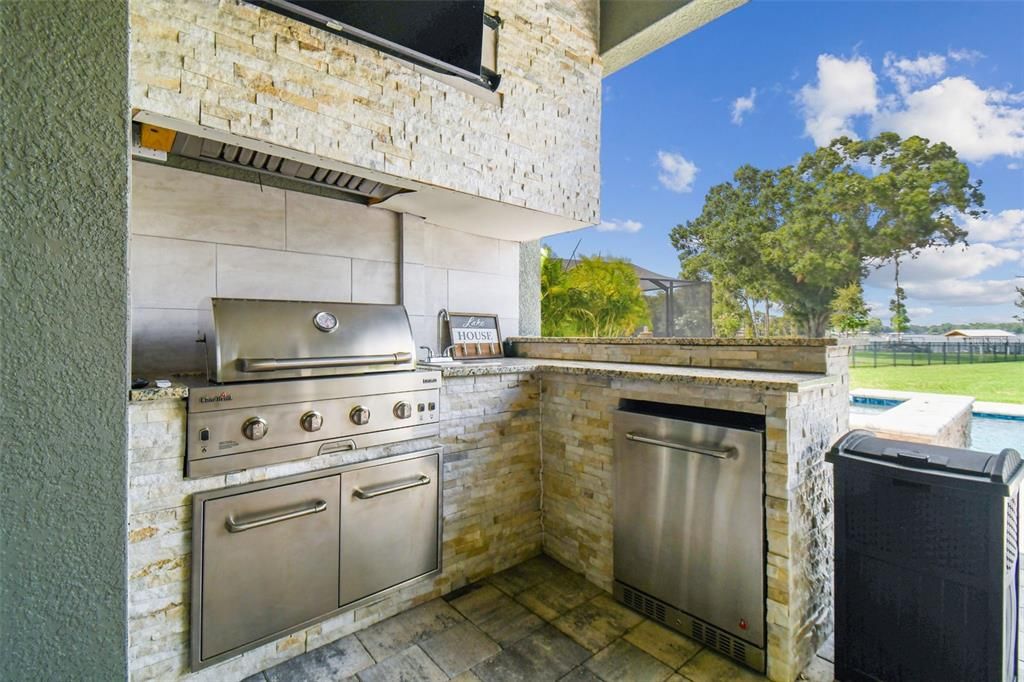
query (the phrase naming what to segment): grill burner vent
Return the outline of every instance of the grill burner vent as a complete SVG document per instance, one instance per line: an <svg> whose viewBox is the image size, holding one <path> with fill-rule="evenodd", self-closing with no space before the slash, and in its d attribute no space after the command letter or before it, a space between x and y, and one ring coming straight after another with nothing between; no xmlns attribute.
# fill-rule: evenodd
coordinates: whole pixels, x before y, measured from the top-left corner
<svg viewBox="0 0 1024 682"><path fill-rule="evenodd" d="M368 204L375 204L408 190L366 178L273 155L177 131L170 152L188 158L257 171L340 191L361 197Z"/></svg>

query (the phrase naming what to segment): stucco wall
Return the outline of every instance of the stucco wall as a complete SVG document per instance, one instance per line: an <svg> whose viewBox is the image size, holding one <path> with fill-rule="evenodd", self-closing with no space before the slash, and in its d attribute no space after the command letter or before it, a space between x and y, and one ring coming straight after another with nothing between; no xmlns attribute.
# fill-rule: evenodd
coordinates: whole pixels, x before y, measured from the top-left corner
<svg viewBox="0 0 1024 682"><path fill-rule="evenodd" d="M2 202L2 310L0 314L2 425L2 549L0 553L0 680L117 680L126 675L126 579L127 223L129 175L127 152L128 9L126 0L30 1L0 2L0 72L11 91L0 109L4 164Z"/></svg>
<svg viewBox="0 0 1024 682"><path fill-rule="evenodd" d="M597 3L590 0L492 0L486 8L502 18L496 65L502 76L500 104L475 97L378 51L237 0L131 0L133 107L470 194L592 223L598 221L601 64L598 56Z"/></svg>
<svg viewBox="0 0 1024 682"><path fill-rule="evenodd" d="M541 332L541 284L540 277L541 255L541 246L539 241L520 243L519 284L519 321L520 334L526 336L539 336Z"/></svg>

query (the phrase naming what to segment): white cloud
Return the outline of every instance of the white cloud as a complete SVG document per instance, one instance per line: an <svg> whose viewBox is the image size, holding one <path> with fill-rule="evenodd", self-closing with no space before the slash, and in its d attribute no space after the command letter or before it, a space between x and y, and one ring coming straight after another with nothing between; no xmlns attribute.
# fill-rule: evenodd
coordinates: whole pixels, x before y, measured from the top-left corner
<svg viewBox="0 0 1024 682"><path fill-rule="evenodd" d="M825 146L834 138L844 135L856 137L852 127L852 120L855 116L875 114L878 106L877 79L869 61L861 56L847 60L828 54L821 54L817 60L818 85L806 85L797 93L797 100L803 111L805 122L805 134L813 139L818 146Z"/></svg>
<svg viewBox="0 0 1024 682"><path fill-rule="evenodd" d="M908 296L945 305L966 306L986 306L1011 303L1015 298L1015 285L1019 280L1008 279L978 280L947 279L942 281L925 283L909 282L904 286Z"/></svg>
<svg viewBox="0 0 1024 682"><path fill-rule="evenodd" d="M1018 105L1021 96L994 89L984 90L969 79L958 76L944 79L926 89L910 92L897 105L878 112L872 120L872 132L893 131L904 137L918 135L933 141L943 141L951 145L962 158L979 163L999 154L1015 157L1024 157L1024 107Z"/></svg>
<svg viewBox="0 0 1024 682"><path fill-rule="evenodd" d="M1009 263L1014 263L1024 260L1024 253L1016 249L1002 247L985 243L976 243L969 246L937 247L924 249L917 258L901 260L900 269L901 281L933 282L953 278L966 278L978 276L990 269ZM893 280L892 264L888 264L878 270L878 275L889 282Z"/></svg>
<svg viewBox="0 0 1024 682"><path fill-rule="evenodd" d="M888 303L884 302L866 302L865 304L868 309L870 315L875 316L880 316L888 310Z"/></svg>
<svg viewBox="0 0 1024 682"><path fill-rule="evenodd" d="M1024 169L1024 164L1019 163L1015 162L1012 162L1007 165L1007 170L1019 170Z"/></svg>
<svg viewBox="0 0 1024 682"><path fill-rule="evenodd" d="M936 78L944 74L946 70L946 59L943 55L933 54L912 59L897 56L892 53L887 53L883 59L884 72L896 85L901 94L905 95L910 91L911 87Z"/></svg>
<svg viewBox="0 0 1024 682"><path fill-rule="evenodd" d="M972 279L993 269L1008 264L1024 264L1024 250L982 243L965 246L925 249L917 259L901 261L900 280L909 297L919 301L944 305L981 306L1008 303L1014 299L1014 279ZM890 291L894 285L892 264L888 264L870 273L866 285Z"/></svg>
<svg viewBox="0 0 1024 682"><path fill-rule="evenodd" d="M949 49L948 54L949 58L956 62L963 62L965 61L972 64L985 57L985 54L979 51L971 49L964 48L962 49Z"/></svg>
<svg viewBox="0 0 1024 682"><path fill-rule="evenodd" d="M745 97L739 97L734 100L732 104L732 113L731 117L732 121L735 125L742 125L743 119L746 113L754 111L757 92L756 88L751 88L749 96Z"/></svg>
<svg viewBox="0 0 1024 682"><path fill-rule="evenodd" d="M957 222L968 231L968 242L991 242L995 243L1015 241L1024 239L1024 209L1009 209L996 213L987 213L977 218L965 215Z"/></svg>
<svg viewBox="0 0 1024 682"><path fill-rule="evenodd" d="M670 191L681 193L690 192L699 169L696 165L679 154L661 150L657 151L658 159L658 164L661 171L658 177L659 182Z"/></svg>
<svg viewBox="0 0 1024 682"><path fill-rule="evenodd" d="M615 231L619 232L634 233L639 231L644 226L639 221L632 220L607 219L595 226L598 231L607 232Z"/></svg>
<svg viewBox="0 0 1024 682"><path fill-rule="evenodd" d="M950 144L964 160L981 163L999 155L1024 159L1024 94L996 88L983 88L966 76L946 74L951 65L973 62L984 57L982 53L967 49L956 49L944 55L932 53L911 58L889 53L883 59L882 72L896 87L882 90L871 63L864 57L841 58L830 54L820 54L817 59L817 81L803 85L796 98L805 122L805 134L821 147L840 135L857 137L858 119L869 121L868 132L872 135L885 131L895 132L904 137L916 135Z"/></svg>
<svg viewBox="0 0 1024 682"><path fill-rule="evenodd" d="M930 315L934 312L933 308L922 306L918 307L908 307L907 312L911 319L918 317L922 317Z"/></svg>

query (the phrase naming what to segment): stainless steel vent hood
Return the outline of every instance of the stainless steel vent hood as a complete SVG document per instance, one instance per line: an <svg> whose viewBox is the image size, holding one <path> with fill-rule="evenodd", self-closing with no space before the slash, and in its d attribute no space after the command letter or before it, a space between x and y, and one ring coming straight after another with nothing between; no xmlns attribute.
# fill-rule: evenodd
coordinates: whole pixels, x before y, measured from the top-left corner
<svg viewBox="0 0 1024 682"><path fill-rule="evenodd" d="M376 204L402 192L412 191L356 175L307 163L234 144L226 143L192 134L178 132L169 153L183 157L256 171L260 173L274 175L325 187L361 197L369 204Z"/></svg>
<svg viewBox="0 0 1024 682"><path fill-rule="evenodd" d="M430 223L463 232L512 241L528 241L584 227L589 224L561 215L549 213L445 187L309 152L140 109L131 117L139 134L132 151L135 158L160 162L170 155L206 163L225 165L258 173L262 176L272 175L338 192L339 197L397 212L421 217Z"/></svg>

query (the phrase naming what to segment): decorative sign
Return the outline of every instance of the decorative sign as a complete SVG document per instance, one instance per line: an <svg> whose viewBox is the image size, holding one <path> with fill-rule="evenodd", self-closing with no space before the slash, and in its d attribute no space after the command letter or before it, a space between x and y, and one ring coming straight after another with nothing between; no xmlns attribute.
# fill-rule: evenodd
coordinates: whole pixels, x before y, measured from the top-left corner
<svg viewBox="0 0 1024 682"><path fill-rule="evenodd" d="M461 359L488 358L498 358L503 357L499 325L497 315L489 314L459 313L450 313L448 317L449 336L453 346L452 353L453 357Z"/></svg>

